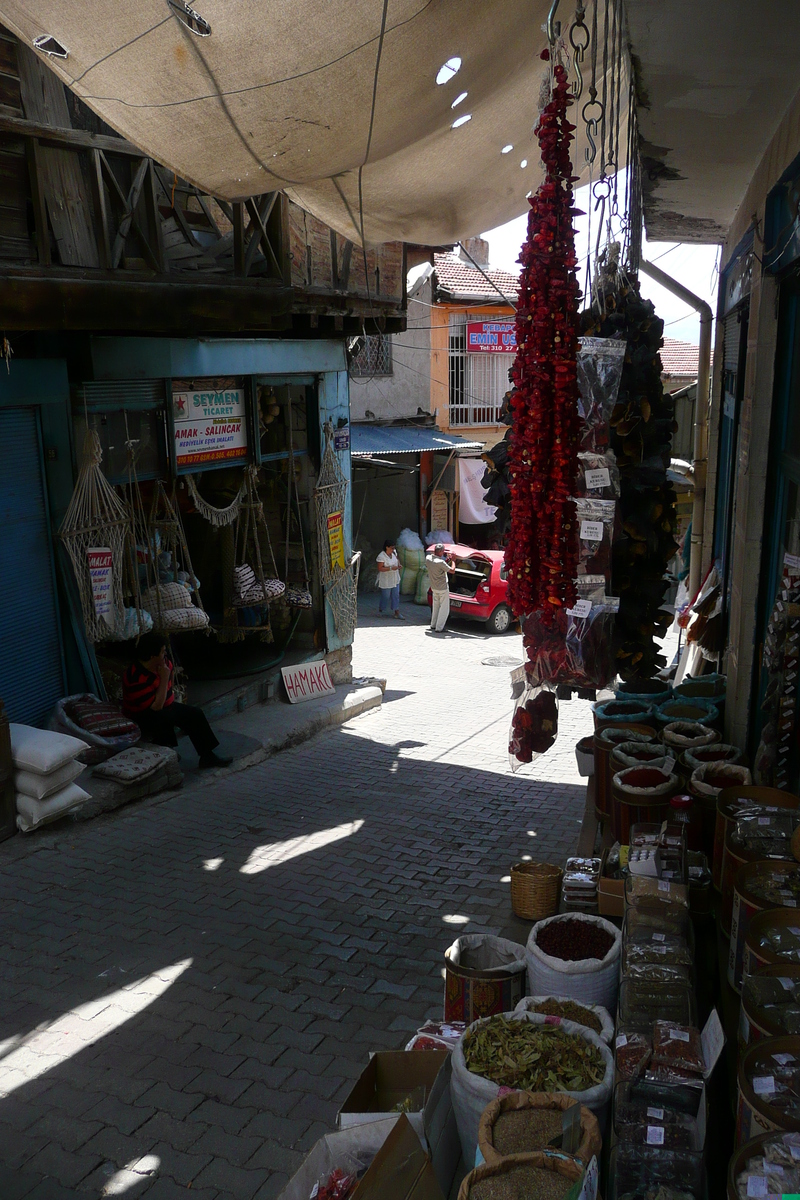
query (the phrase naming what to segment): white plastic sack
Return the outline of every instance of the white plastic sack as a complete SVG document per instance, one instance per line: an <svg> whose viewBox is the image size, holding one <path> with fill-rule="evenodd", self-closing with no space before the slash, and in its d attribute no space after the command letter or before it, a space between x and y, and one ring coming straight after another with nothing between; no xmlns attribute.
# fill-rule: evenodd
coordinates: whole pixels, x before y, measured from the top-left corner
<svg viewBox="0 0 800 1200"><path fill-rule="evenodd" d="M531 995L558 995L579 1001L601 1005L610 1012L615 1011L619 983L621 948L621 932L616 926L601 917L582 913L569 913L548 918L535 924L529 936L526 949L528 973L528 990ZM571 962L549 956L540 949L536 940L538 933L552 922L565 920L585 921L604 929L615 939L604 959L588 959Z"/></svg>
<svg viewBox="0 0 800 1200"><path fill-rule="evenodd" d="M500 1092L500 1086L481 1076L474 1074L467 1069L464 1057L463 1043L470 1031L491 1018L484 1018L469 1027L454 1049L452 1055L451 1096L465 1164L474 1164L480 1118L487 1105L497 1098ZM614 1054L601 1038L585 1027L564 1020L559 1027L566 1032L576 1034L596 1047L602 1055L605 1065L605 1074L601 1084L581 1092L565 1091L597 1115L602 1133L613 1088L614 1078ZM547 1024L547 1019L543 1015L520 1011L504 1014L508 1019L525 1021L540 1025Z"/></svg>
<svg viewBox="0 0 800 1200"><path fill-rule="evenodd" d="M12 758L15 768L42 774L48 774L72 762L76 756L86 750L86 742L70 735L19 724L11 723L10 728Z"/></svg>
<svg viewBox="0 0 800 1200"><path fill-rule="evenodd" d="M416 532L407 527L402 530L397 539L396 545L399 551L400 548L414 550L425 550L422 541Z"/></svg>
<svg viewBox="0 0 800 1200"><path fill-rule="evenodd" d="M466 934L459 937L445 952L445 957L453 966L460 966L464 970L473 970L488 974L496 973L501 975L523 971L526 967L525 949L521 944L489 934Z"/></svg>
<svg viewBox="0 0 800 1200"><path fill-rule="evenodd" d="M16 771L14 777L16 791L37 800L42 800L56 793L74 780L85 768L83 763L74 760L47 774L42 774L31 771Z"/></svg>
<svg viewBox="0 0 800 1200"><path fill-rule="evenodd" d="M453 544L453 538L451 533L446 530L438 529L432 531L426 535L425 540L426 547L430 547L440 543L445 546Z"/></svg>
<svg viewBox="0 0 800 1200"><path fill-rule="evenodd" d="M608 1010L604 1006L588 1003L583 1004L601 1023L601 1032L599 1036L609 1046L613 1040L615 1028L614 1020ZM532 1011L536 1005L548 1000L565 1001L572 1001L578 1003L574 998L560 995L524 996L515 1009L515 1013ZM553 1024L566 1024L567 1022L560 1018L551 1016L547 1019Z"/></svg>
<svg viewBox="0 0 800 1200"><path fill-rule="evenodd" d="M41 825L57 819L80 806L87 800L91 798L89 794L73 782L54 794L43 800L36 800L22 793L17 793L16 798L17 816L16 821L18 829L23 832L27 832Z"/></svg>

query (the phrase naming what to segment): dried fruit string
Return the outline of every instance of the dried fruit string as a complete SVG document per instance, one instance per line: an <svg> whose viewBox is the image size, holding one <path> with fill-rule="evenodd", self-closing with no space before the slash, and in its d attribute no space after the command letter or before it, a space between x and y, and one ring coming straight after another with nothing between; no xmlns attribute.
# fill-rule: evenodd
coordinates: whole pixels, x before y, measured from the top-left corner
<svg viewBox="0 0 800 1200"><path fill-rule="evenodd" d="M566 71L560 63L554 67L552 97L542 113L537 131L546 178L530 202L527 237L520 256L522 267L516 323L517 353L511 375L514 387L511 402L513 422L510 444L511 529L506 553L510 602L517 616L540 610L549 625L556 610L574 604L578 543L573 493L578 466L577 362L579 286L577 282L573 221L573 178L569 150L575 127L566 118L570 103Z"/></svg>

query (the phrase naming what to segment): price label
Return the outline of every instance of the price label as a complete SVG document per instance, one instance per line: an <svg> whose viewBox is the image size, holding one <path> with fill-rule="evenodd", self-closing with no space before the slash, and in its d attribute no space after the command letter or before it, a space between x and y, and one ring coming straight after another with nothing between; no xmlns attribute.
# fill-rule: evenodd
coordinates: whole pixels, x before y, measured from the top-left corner
<svg viewBox="0 0 800 1200"><path fill-rule="evenodd" d="M615 1045L617 1049L626 1047L628 1043L628 1037L624 1034L620 1034L616 1039Z"/></svg>
<svg viewBox="0 0 800 1200"><path fill-rule="evenodd" d="M785 1066L795 1061L795 1056L789 1053L772 1054L774 1061L778 1062L780 1066Z"/></svg>
<svg viewBox="0 0 800 1200"><path fill-rule="evenodd" d="M674 770L675 764L675 759L671 757L666 757L664 763L663 769L666 774L672 774Z"/></svg>
<svg viewBox="0 0 800 1200"><path fill-rule="evenodd" d="M794 986L794 982L791 978L785 977L780 977L779 981L783 988L787 990L793 990Z"/></svg>
<svg viewBox="0 0 800 1200"><path fill-rule="evenodd" d="M690 1041L690 1036L688 1032L672 1028L669 1031L669 1039L687 1043Z"/></svg>
<svg viewBox="0 0 800 1200"><path fill-rule="evenodd" d="M648 1107L646 1115L650 1119L661 1121L663 1121L665 1109L659 1108Z"/></svg>
<svg viewBox="0 0 800 1200"><path fill-rule="evenodd" d="M658 891L662 893L669 893L670 887L670 883L664 880L658 880Z"/></svg>
<svg viewBox="0 0 800 1200"><path fill-rule="evenodd" d="M595 542L601 541L603 536L603 523L594 521L582 520L580 527L580 539L584 541Z"/></svg>
<svg viewBox="0 0 800 1200"><path fill-rule="evenodd" d="M579 599L572 608L565 610L568 616L580 619L584 619L590 615L592 607L591 601L584 599Z"/></svg>
<svg viewBox="0 0 800 1200"><path fill-rule="evenodd" d="M652 935L652 941L661 943L665 942L666 938L666 934L662 933L654 932Z"/></svg>
<svg viewBox="0 0 800 1200"><path fill-rule="evenodd" d="M771 818L768 816L762 816L757 819L758 826L769 826L771 823Z"/></svg>
<svg viewBox="0 0 800 1200"><path fill-rule="evenodd" d="M647 1144L650 1145L662 1146L664 1144L665 1130L663 1126L647 1126Z"/></svg>
<svg viewBox="0 0 800 1200"><path fill-rule="evenodd" d="M774 1077L770 1076L754 1077L752 1081L752 1086L756 1095L772 1095L775 1091Z"/></svg>
<svg viewBox="0 0 800 1200"><path fill-rule="evenodd" d="M599 489L610 486L610 473L608 468L598 468L585 471L585 480L587 489Z"/></svg>

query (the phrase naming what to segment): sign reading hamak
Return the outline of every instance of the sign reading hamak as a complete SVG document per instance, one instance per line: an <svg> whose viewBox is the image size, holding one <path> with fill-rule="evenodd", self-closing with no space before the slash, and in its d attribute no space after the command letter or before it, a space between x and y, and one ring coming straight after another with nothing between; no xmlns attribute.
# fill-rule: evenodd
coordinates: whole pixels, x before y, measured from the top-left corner
<svg viewBox="0 0 800 1200"><path fill-rule="evenodd" d="M335 689L330 677L326 661L320 661L280 668L289 700L292 704L306 701L321 695L333 693Z"/></svg>
<svg viewBox="0 0 800 1200"><path fill-rule="evenodd" d="M193 391L173 393L173 415L176 463L178 468L207 463L242 459L246 457L247 437L244 390L239 387L224 391Z"/></svg>

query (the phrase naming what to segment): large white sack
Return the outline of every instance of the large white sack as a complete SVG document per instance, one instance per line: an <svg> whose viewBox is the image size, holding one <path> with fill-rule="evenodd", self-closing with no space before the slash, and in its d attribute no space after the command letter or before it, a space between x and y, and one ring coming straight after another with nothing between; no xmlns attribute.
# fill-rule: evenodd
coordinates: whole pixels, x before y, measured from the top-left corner
<svg viewBox="0 0 800 1200"><path fill-rule="evenodd" d="M469 1071L464 1060L463 1043L469 1032L492 1018L488 1017L473 1023L457 1043L452 1054L451 1096L465 1164L471 1167L475 1161L479 1122L484 1109L500 1094L500 1085ZM596 1116L603 1132L614 1082L614 1060L612 1051L594 1031L565 1020L559 1026L564 1032L577 1034L598 1049L605 1063L605 1074L601 1084L581 1092L564 1091L566 1095L571 1096L590 1109ZM525 1021L539 1025L547 1025L548 1019L540 1014L518 1011L504 1014L507 1019Z"/></svg>
<svg viewBox="0 0 800 1200"><path fill-rule="evenodd" d="M547 918L533 926L526 947L526 958L528 970L528 992L532 995L558 995L576 1000L600 1005L610 1012L615 1011L619 984L621 949L621 932L615 925L601 917L580 913L569 913ZM575 962L568 962L545 954L535 942L539 932L553 922L565 920L588 922L607 931L615 939L604 959L586 959Z"/></svg>
<svg viewBox="0 0 800 1200"><path fill-rule="evenodd" d="M41 774L47 774L74 760L76 756L87 749L86 742L69 735L19 724L11 723L9 727L11 740L12 760L16 769L32 771Z"/></svg>
<svg viewBox="0 0 800 1200"><path fill-rule="evenodd" d="M74 760L46 774L24 770L16 771L14 777L16 791L37 800L42 800L54 794L70 783L86 769L85 764Z"/></svg>
<svg viewBox="0 0 800 1200"><path fill-rule="evenodd" d="M561 1002L570 1002L581 1003L601 1022L601 1032L599 1036L609 1046L614 1038L615 1022L608 1010L603 1006L586 1002L575 1001L573 997L550 994L548 995L531 995L523 997L515 1008L514 1012L532 1012L536 1005L548 1000L553 1000ZM566 1024L565 1019L550 1016L547 1020L553 1024Z"/></svg>
<svg viewBox="0 0 800 1200"><path fill-rule="evenodd" d="M80 806L92 797L75 783L70 783L65 788L43 800L36 800L22 793L17 793L16 797L17 817L16 821L18 829L24 833L41 825L57 819Z"/></svg>
<svg viewBox="0 0 800 1200"><path fill-rule="evenodd" d="M416 532L407 527L405 527L398 536L396 544L398 549L406 549L419 551L424 549L422 541Z"/></svg>

